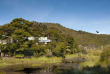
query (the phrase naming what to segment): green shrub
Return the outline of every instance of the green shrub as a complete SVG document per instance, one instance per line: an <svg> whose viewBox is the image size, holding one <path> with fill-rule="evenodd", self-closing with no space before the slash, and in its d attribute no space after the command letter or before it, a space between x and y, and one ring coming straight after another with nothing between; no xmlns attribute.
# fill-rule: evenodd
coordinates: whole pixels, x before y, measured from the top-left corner
<svg viewBox="0 0 110 74"><path fill-rule="evenodd" d="M23 58L24 56L24 54L16 54L15 57L18 58Z"/></svg>
<svg viewBox="0 0 110 74"><path fill-rule="evenodd" d="M100 56L100 62L105 62L106 64L110 64L110 47L107 46L107 48L106 46Z"/></svg>

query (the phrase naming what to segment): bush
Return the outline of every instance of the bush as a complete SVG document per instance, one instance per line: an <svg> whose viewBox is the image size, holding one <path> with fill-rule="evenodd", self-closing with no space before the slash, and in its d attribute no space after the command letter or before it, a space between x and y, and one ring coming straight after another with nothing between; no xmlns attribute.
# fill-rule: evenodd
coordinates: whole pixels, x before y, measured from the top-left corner
<svg viewBox="0 0 110 74"><path fill-rule="evenodd" d="M24 58L24 54L16 54L15 57L18 58Z"/></svg>
<svg viewBox="0 0 110 74"><path fill-rule="evenodd" d="M54 48L52 52L54 53L52 54L58 57L63 56L65 51L66 51L65 47L66 48L64 43L59 43L55 49Z"/></svg>
<svg viewBox="0 0 110 74"><path fill-rule="evenodd" d="M39 55L39 56L43 56L45 53L44 52L40 52Z"/></svg>
<svg viewBox="0 0 110 74"><path fill-rule="evenodd" d="M44 55L47 57L52 57L52 53L51 50L47 49L45 51L46 54Z"/></svg>
<svg viewBox="0 0 110 74"><path fill-rule="evenodd" d="M103 51L100 56L100 62L105 62L106 64L110 64L110 47L105 47Z"/></svg>

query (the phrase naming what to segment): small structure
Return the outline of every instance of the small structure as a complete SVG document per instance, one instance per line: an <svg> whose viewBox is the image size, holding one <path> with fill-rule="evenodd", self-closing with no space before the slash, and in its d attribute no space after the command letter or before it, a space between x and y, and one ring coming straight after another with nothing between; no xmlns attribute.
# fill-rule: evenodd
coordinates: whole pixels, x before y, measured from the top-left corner
<svg viewBox="0 0 110 74"><path fill-rule="evenodd" d="M14 43L18 43L18 40L11 39L8 39L4 40L0 40L0 44L7 44Z"/></svg>
<svg viewBox="0 0 110 74"><path fill-rule="evenodd" d="M35 37L28 37L28 40L35 40Z"/></svg>
<svg viewBox="0 0 110 74"><path fill-rule="evenodd" d="M7 44L7 40L0 40L0 44Z"/></svg>
<svg viewBox="0 0 110 74"><path fill-rule="evenodd" d="M24 37L24 39L33 40L37 39L36 38L40 41L38 42L42 42L46 44L52 41L46 37L38 37L40 38L36 37ZM5 40L0 40L0 44L1 44L14 43L18 43L18 40L11 39L7 39ZM37 45L39 44L37 43L36 43Z"/></svg>
<svg viewBox="0 0 110 74"><path fill-rule="evenodd" d="M40 41L38 42L44 42L46 44L52 41L46 37L41 37L37 39Z"/></svg>

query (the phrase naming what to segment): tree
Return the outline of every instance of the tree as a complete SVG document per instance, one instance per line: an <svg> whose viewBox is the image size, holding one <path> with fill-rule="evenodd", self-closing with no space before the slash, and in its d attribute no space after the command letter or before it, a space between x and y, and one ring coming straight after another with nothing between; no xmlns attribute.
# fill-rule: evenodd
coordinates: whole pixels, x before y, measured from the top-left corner
<svg viewBox="0 0 110 74"><path fill-rule="evenodd" d="M74 43L75 45L73 37L69 36L68 35L66 40L67 42L67 46L70 46L71 53L73 53Z"/></svg>
<svg viewBox="0 0 110 74"><path fill-rule="evenodd" d="M19 44L13 43L11 44L9 44L10 50L8 51L10 51L12 55L16 55L16 50L20 47Z"/></svg>
<svg viewBox="0 0 110 74"><path fill-rule="evenodd" d="M25 39L24 38L32 35L29 35L31 34L22 29L19 29L15 30L16 31L12 34L11 38L19 41L19 43L23 43L23 42Z"/></svg>
<svg viewBox="0 0 110 74"><path fill-rule="evenodd" d="M65 47L65 43L61 42L63 43L58 43L58 44L55 49L52 50L53 54L54 55L60 57L60 56L64 57Z"/></svg>
<svg viewBox="0 0 110 74"><path fill-rule="evenodd" d="M64 37L63 34L60 33L57 28L53 28L53 27L47 31L46 36L49 36L50 38L51 39L55 42L63 42L64 41Z"/></svg>
<svg viewBox="0 0 110 74"><path fill-rule="evenodd" d="M8 46L9 45L2 45L1 48L2 46L2 51L5 57L6 53L7 55L9 51Z"/></svg>

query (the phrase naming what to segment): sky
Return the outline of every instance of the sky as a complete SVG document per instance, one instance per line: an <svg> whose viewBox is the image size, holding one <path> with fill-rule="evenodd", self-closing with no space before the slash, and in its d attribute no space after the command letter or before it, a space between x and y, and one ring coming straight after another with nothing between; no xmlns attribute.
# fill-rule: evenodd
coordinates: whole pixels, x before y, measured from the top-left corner
<svg viewBox="0 0 110 74"><path fill-rule="evenodd" d="M17 18L22 18L31 21L43 22L54 23L58 23L65 27L76 30L81 30L92 33L96 33L96 30L99 31L99 34L110 34L110 0L0 0L0 25L3 25L9 23L14 19Z"/></svg>

